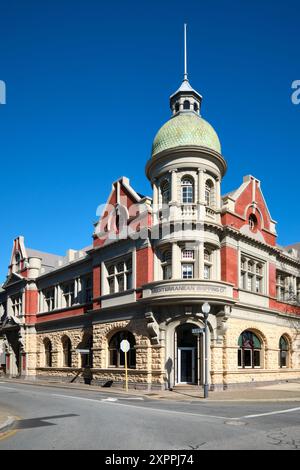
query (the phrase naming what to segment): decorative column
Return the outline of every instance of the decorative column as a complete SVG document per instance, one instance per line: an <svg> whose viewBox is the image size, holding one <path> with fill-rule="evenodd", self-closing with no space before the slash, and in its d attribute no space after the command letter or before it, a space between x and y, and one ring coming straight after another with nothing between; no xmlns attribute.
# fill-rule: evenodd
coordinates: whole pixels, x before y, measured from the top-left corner
<svg viewBox="0 0 300 470"><path fill-rule="evenodd" d="M171 175L171 202L173 203L177 202L177 174L176 176L177 170L172 170L170 171Z"/></svg>
<svg viewBox="0 0 300 470"><path fill-rule="evenodd" d="M106 287L105 278L106 269L105 264L104 262L101 262L101 296L106 295L108 293L108 289L104 288Z"/></svg>
<svg viewBox="0 0 300 470"><path fill-rule="evenodd" d="M204 176L205 170L204 170L200 168L198 170L198 204L205 204L205 189Z"/></svg>
<svg viewBox="0 0 300 470"><path fill-rule="evenodd" d="M154 226L158 224L158 219L159 201L159 196L157 184L157 180L156 178L152 181L153 189L153 224Z"/></svg>
<svg viewBox="0 0 300 470"><path fill-rule="evenodd" d="M134 289L136 289L136 273L137 269L136 256L136 247L134 247L132 254L132 284L131 288Z"/></svg>
<svg viewBox="0 0 300 470"><path fill-rule="evenodd" d="M199 279L203 279L204 277L204 242L202 241L201 240L198 246L198 275Z"/></svg>
<svg viewBox="0 0 300 470"><path fill-rule="evenodd" d="M215 206L216 210L221 209L221 201L220 184L220 178L217 178L216 181L216 197Z"/></svg>
<svg viewBox="0 0 300 470"><path fill-rule="evenodd" d="M180 279L181 277L181 272L180 268L181 264L180 248L177 244L176 242L172 244L172 279Z"/></svg>
<svg viewBox="0 0 300 470"><path fill-rule="evenodd" d="M75 299L77 300L76 303L78 304L82 304L83 302L83 283L81 278L79 276L76 280L75 278Z"/></svg>
<svg viewBox="0 0 300 470"><path fill-rule="evenodd" d="M59 284L55 287L55 291L56 297L55 304L57 309L61 309L62 307L62 290L60 285Z"/></svg>

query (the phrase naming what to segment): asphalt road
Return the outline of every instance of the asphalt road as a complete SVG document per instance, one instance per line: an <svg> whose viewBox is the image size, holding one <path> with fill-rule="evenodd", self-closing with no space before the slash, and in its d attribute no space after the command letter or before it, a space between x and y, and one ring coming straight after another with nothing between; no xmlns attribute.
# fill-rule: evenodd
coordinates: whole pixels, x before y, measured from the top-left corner
<svg viewBox="0 0 300 470"><path fill-rule="evenodd" d="M150 450L161 449L170 450L241 449L300 450L300 403L244 403L183 402L119 395L112 395L103 391L96 392L10 383L0 381L0 408L7 408L9 413L19 418L15 431L0 440L0 450L43 449L59 449Z"/></svg>

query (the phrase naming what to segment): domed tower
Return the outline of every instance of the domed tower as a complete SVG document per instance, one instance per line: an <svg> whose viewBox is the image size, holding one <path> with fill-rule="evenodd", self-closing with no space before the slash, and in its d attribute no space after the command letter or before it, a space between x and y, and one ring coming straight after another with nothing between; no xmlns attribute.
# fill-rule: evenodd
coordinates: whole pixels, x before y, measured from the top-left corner
<svg viewBox="0 0 300 470"><path fill-rule="evenodd" d="M201 115L202 96L189 84L187 71L186 36L185 33L184 78L180 88L169 98L172 116L160 129L154 139L151 158L146 165L146 174L153 187L153 209L155 260L154 281L173 279L206 279L217 280L221 279L219 234L221 206L220 183L226 171L227 165L221 153L221 145L216 131Z"/></svg>

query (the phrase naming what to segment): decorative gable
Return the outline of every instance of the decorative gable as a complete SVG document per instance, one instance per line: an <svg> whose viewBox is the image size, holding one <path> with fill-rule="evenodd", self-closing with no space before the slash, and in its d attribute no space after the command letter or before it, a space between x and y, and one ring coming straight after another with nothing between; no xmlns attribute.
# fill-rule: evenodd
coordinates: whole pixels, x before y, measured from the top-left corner
<svg viewBox="0 0 300 470"><path fill-rule="evenodd" d="M14 240L13 245L12 253L9 268L9 274L12 273L21 273L26 276L26 271L24 274L24 272L27 268L26 259L27 261L27 255L23 236L19 236Z"/></svg>
<svg viewBox="0 0 300 470"><path fill-rule="evenodd" d="M274 245L276 244L276 223L272 218L261 190L260 181L252 176L245 176L243 183L240 187L223 198L222 221L224 225L230 225L246 235L251 237L259 241Z"/></svg>
<svg viewBox="0 0 300 470"><path fill-rule="evenodd" d="M9 274L5 282L2 286L3 289L7 289L7 288L20 282L20 281L24 281L24 277L16 273L13 273Z"/></svg>
<svg viewBox="0 0 300 470"><path fill-rule="evenodd" d="M126 177L122 177L121 179L113 183L111 192L105 205L98 207L99 219L95 226L95 231L93 236L94 240L94 247L105 245L121 239L125 239L131 236L134 238L136 233L144 229L147 231L150 223L151 201L149 198L140 196L130 185L129 181Z"/></svg>

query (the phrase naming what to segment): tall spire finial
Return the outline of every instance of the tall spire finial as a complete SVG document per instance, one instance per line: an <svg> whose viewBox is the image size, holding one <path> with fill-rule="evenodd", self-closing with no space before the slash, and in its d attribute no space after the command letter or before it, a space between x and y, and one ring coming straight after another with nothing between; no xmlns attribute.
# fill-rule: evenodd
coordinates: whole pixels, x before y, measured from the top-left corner
<svg viewBox="0 0 300 470"><path fill-rule="evenodd" d="M187 24L184 24L184 80L188 80L187 65Z"/></svg>

